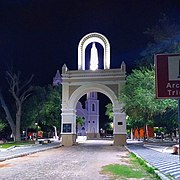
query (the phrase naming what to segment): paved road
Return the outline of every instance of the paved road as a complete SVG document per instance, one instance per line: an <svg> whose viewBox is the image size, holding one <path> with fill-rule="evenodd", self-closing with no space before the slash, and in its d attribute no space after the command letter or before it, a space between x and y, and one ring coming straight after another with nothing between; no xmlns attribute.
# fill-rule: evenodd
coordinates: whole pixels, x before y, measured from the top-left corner
<svg viewBox="0 0 180 180"><path fill-rule="evenodd" d="M83 144L77 146L69 147L62 147L21 157L0 162L0 179L3 180L40 180L38 179L45 180L59 180L63 179L68 180L101 180L101 179L105 180L109 179L109 175L104 175L100 173L102 166L115 163L125 163L124 159L127 156L128 152L124 147L115 146L111 146L112 141L95 141L87 141Z"/></svg>
<svg viewBox="0 0 180 180"><path fill-rule="evenodd" d="M130 149L129 150L133 152L145 160L150 164L158 169L159 171L168 176L169 175L173 176L176 179L180 180L180 162L179 157L178 155L174 155L169 152L164 151L165 147L157 144L157 145L150 144L145 145L141 144L131 144L126 146Z"/></svg>

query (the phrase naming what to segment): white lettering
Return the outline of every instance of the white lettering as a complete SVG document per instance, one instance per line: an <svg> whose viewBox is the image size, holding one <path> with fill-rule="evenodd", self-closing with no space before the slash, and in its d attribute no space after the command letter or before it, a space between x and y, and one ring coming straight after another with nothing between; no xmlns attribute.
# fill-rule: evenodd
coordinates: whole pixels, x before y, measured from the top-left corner
<svg viewBox="0 0 180 180"><path fill-rule="evenodd" d="M169 83L167 83L166 88L171 88L171 84Z"/></svg>
<svg viewBox="0 0 180 180"><path fill-rule="evenodd" d="M168 90L168 94L170 97L171 93L172 90Z"/></svg>
<svg viewBox="0 0 180 180"><path fill-rule="evenodd" d="M180 96L180 91L178 90L167 90L169 96Z"/></svg>
<svg viewBox="0 0 180 180"><path fill-rule="evenodd" d="M180 84L178 82L177 84L173 83L167 83L166 88L180 88Z"/></svg>

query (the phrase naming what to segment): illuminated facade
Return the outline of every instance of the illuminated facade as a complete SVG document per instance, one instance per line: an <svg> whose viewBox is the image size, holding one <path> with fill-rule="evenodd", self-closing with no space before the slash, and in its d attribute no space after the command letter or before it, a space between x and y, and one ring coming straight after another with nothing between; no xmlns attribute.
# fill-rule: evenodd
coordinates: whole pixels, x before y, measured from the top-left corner
<svg viewBox="0 0 180 180"><path fill-rule="evenodd" d="M97 96L97 92L90 92L86 94L85 108L83 108L81 102L78 101L76 107L76 115L83 118L84 122L84 124L83 125L77 124L77 135L83 136L87 136L88 139L93 138L99 138L99 101ZM61 83L61 76L59 72L59 70L58 69L55 76L53 79L53 86L59 86Z"/></svg>
<svg viewBox="0 0 180 180"><path fill-rule="evenodd" d="M69 70L65 64L62 67L62 75L61 73L62 81L62 115L61 128L62 144L65 146L71 146L76 143L76 137L77 129L76 122L77 112L76 108L79 100L83 95L89 94L93 92L99 92L107 96L111 101L113 105L113 129L114 145L122 145L126 144L126 115L122 111L123 106L118 100L119 93L122 87L125 83L126 71L126 66L124 62L122 62L121 67L114 69L110 69L110 45L106 37L101 34L97 33L90 33L82 38L78 46L78 70ZM94 69L85 70L85 52L86 48L89 44L96 42L102 45L104 52L104 57L103 61L104 65L104 69L98 69L96 64ZM94 110L94 105L91 105L91 109ZM93 52L96 48L94 45ZM96 60L92 61L96 63ZM91 136L91 134L88 135Z"/></svg>
<svg viewBox="0 0 180 180"><path fill-rule="evenodd" d="M82 126L78 124L77 127L77 133L78 135L87 136L88 139L93 138L99 138L99 101L97 98L97 92L91 92L86 94L85 108L83 110L82 105L79 101L77 104L76 109L76 115L82 117L84 121L84 123Z"/></svg>

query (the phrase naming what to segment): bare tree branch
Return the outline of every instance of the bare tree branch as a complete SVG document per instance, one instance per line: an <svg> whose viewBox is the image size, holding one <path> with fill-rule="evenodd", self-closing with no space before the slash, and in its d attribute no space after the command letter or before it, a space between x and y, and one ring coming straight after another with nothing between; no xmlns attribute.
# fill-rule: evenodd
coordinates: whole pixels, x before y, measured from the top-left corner
<svg viewBox="0 0 180 180"><path fill-rule="evenodd" d="M2 94L1 89L0 90L0 100L1 106L4 110L6 115L6 119L8 122L11 128L13 134L15 137L15 124L13 120L9 110L5 102Z"/></svg>
<svg viewBox="0 0 180 180"><path fill-rule="evenodd" d="M34 76L33 73L30 78L26 81L25 82L20 88L20 91L24 89L24 88L30 84Z"/></svg>
<svg viewBox="0 0 180 180"><path fill-rule="evenodd" d="M17 74L12 72L13 71L8 71L6 72L6 76L9 86L9 90L15 100L16 108L16 124L15 129L16 135L15 133L16 139L16 141L20 141L20 129L21 119L22 107L22 103L32 94L30 93L32 90L32 86L30 86L30 84L33 78L33 75L26 81L21 82L20 77L21 73L19 71Z"/></svg>
<svg viewBox="0 0 180 180"><path fill-rule="evenodd" d="M23 92L21 96L19 98L22 104L24 101L26 101L24 100L32 94L30 93L33 89L33 87L31 85L27 90Z"/></svg>

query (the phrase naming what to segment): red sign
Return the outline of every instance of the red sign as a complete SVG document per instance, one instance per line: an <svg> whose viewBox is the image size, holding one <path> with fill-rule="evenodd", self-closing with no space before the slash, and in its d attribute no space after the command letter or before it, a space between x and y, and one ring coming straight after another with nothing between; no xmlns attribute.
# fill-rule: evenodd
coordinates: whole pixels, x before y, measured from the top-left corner
<svg viewBox="0 0 180 180"><path fill-rule="evenodd" d="M156 97L159 98L180 98L180 54L156 54L154 60L155 58L156 76Z"/></svg>

